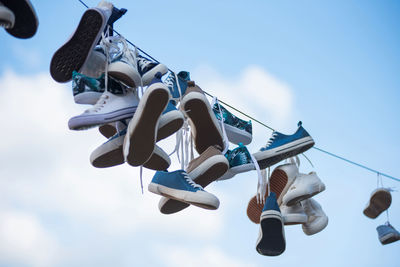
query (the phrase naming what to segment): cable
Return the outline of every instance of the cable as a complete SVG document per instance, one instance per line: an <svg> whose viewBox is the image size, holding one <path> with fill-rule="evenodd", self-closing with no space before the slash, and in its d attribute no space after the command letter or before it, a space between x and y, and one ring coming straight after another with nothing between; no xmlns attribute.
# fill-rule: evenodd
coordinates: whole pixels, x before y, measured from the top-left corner
<svg viewBox="0 0 400 267"><path fill-rule="evenodd" d="M375 173L379 175L381 175L393 180L396 181L400 182L400 179L386 174L368 167L364 165L357 163L335 154L314 146L313 148L321 152L354 165ZM223 101L218 98L218 101L239 113L254 121L267 128L270 130L275 131L273 128L260 121L249 115L237 109L231 105ZM160 62L144 51L127 39L126 40L127 42L141 52L154 61L158 63L160 63ZM78 0L81 4L87 8L89 8L82 0ZM204 91L205 94L212 98L214 98L214 96ZM121 34L114 29L112 30L118 35L122 36ZM175 72L168 68L169 71L174 73Z"/></svg>

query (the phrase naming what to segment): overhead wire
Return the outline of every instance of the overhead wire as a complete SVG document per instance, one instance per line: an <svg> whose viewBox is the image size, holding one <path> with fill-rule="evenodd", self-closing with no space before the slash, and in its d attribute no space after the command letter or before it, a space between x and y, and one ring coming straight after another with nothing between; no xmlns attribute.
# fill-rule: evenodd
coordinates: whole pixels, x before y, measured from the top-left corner
<svg viewBox="0 0 400 267"><path fill-rule="evenodd" d="M325 150L315 146L312 147L312 148L327 155L334 157L341 160L369 171L385 177L391 179L400 183L400 179L377 170L371 168L364 165L345 158L334 153ZM218 101L239 113L254 121L272 131L277 131L271 127L259 120L247 114L218 98ZM157 63L161 63L159 61L134 44L130 40L126 39L127 43L128 43L134 47L142 53ZM89 6L85 4L82 0L78 0L81 4L87 8L89 8ZM205 94L214 99L214 96L207 92L203 90ZM121 36L123 36L113 28L112 31ZM168 68L169 72L175 73L174 71Z"/></svg>

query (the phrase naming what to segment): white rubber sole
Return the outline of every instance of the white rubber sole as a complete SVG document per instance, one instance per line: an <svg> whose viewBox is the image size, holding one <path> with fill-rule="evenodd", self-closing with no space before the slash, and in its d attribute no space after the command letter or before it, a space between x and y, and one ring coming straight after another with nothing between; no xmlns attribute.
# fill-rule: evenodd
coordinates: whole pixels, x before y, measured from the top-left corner
<svg viewBox="0 0 400 267"><path fill-rule="evenodd" d="M8 8L4 6L0 6L0 26L2 26L7 29L13 27L15 23L15 16L13 12Z"/></svg>
<svg viewBox="0 0 400 267"><path fill-rule="evenodd" d="M284 225L289 225L302 224L307 223L308 217L306 214L282 214L282 218L283 218Z"/></svg>
<svg viewBox="0 0 400 267"><path fill-rule="evenodd" d="M262 169L269 167L277 163L290 157L292 157L304 152L310 148L314 145L314 140L309 136L302 138L281 146L271 149L263 151L259 151L253 154L259 165L261 170Z"/></svg>
<svg viewBox="0 0 400 267"><path fill-rule="evenodd" d="M148 86L152 81L157 73L160 72L162 76L166 74L168 72L168 68L163 64L162 65L161 63L157 65L152 69L144 74L141 78L144 86Z"/></svg>
<svg viewBox="0 0 400 267"><path fill-rule="evenodd" d="M124 163L124 159L122 149L125 134L103 144L97 148L91 153L90 157L90 161L93 166L97 168L106 168L115 166L120 165Z"/></svg>
<svg viewBox="0 0 400 267"><path fill-rule="evenodd" d="M128 86L134 88L141 86L141 77L138 71L134 68L128 64L120 61L119 61L109 64L108 69L108 74L112 77L118 80Z"/></svg>
<svg viewBox="0 0 400 267"><path fill-rule="evenodd" d="M83 104L92 105L96 104L96 103L102 94L101 92L82 92L84 93L80 93L74 96L74 100L76 104Z"/></svg>
<svg viewBox="0 0 400 267"><path fill-rule="evenodd" d="M252 139L252 134L249 133L244 130L239 129L230 125L224 123L225 130L229 141L235 144L243 143L243 145L247 145L251 143Z"/></svg>
<svg viewBox="0 0 400 267"><path fill-rule="evenodd" d="M219 200L213 195L207 192L203 191L199 191L193 192L184 190L180 190L171 188L161 185L154 183L149 183L148 190L153 193L158 194L163 196L190 204L207 209L214 210L218 209L219 205Z"/></svg>

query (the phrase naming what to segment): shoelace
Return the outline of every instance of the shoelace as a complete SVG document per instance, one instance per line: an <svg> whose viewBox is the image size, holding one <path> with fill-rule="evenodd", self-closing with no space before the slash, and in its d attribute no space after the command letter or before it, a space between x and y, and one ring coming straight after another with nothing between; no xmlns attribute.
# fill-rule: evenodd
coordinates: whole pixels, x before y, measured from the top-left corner
<svg viewBox="0 0 400 267"><path fill-rule="evenodd" d="M257 198L257 203L261 203L264 204L265 200L265 198L266 188L268 184L266 179L264 175L263 175L261 171L258 163L254 156L250 153L249 154L254 165L256 169L258 177L257 189L256 200Z"/></svg>
<svg viewBox="0 0 400 267"><path fill-rule="evenodd" d="M268 141L265 147L263 148L268 148L274 141L277 136L278 136L278 133L274 131L272 134L272 135Z"/></svg>
<svg viewBox="0 0 400 267"><path fill-rule="evenodd" d="M109 99L109 94L106 90L100 97L96 103L90 108L84 111L86 112L83 113L88 113L97 112L101 110L107 102L107 99Z"/></svg>
<svg viewBox="0 0 400 267"><path fill-rule="evenodd" d="M143 57L136 57L137 59L138 64L141 69L144 70L147 66L151 64L152 62Z"/></svg>
<svg viewBox="0 0 400 267"><path fill-rule="evenodd" d="M194 188L198 188L202 190L203 190L203 187L193 181L192 178L189 177L187 173L184 173L183 176L184 178L190 186Z"/></svg>

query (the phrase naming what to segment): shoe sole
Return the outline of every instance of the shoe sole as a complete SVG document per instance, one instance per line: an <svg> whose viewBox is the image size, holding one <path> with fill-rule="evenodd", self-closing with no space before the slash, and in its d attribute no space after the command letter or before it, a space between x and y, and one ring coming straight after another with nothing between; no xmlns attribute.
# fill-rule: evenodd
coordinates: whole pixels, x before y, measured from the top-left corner
<svg viewBox="0 0 400 267"><path fill-rule="evenodd" d="M209 167L202 171L194 169L192 172L188 173L190 177L192 177L193 181L198 184L204 188L212 182L216 180L220 177L226 172L229 167L229 165L225 157L221 155L217 155L210 158ZM172 214L180 211L190 206L189 204L181 202L182 201L166 198L162 198L159 203L159 209L161 213L166 214ZM193 177L193 174L198 175ZM212 164L211 162L215 162ZM220 158L223 157L224 159Z"/></svg>
<svg viewBox="0 0 400 267"><path fill-rule="evenodd" d="M269 256L277 256L281 254L285 251L286 244L285 243L284 227L281 215L276 211L272 210L268 210L263 213L261 220L259 237L257 242L256 249L259 254Z"/></svg>
<svg viewBox="0 0 400 267"><path fill-rule="evenodd" d="M89 55L100 38L101 34L102 33L106 22L104 17L98 10L93 9L86 10L81 19L76 30L70 39L56 51L52 58L50 66L50 71L52 78L56 81L61 83L70 81L72 78L72 72L75 71L79 72L87 60Z"/></svg>
<svg viewBox="0 0 400 267"><path fill-rule="evenodd" d="M154 78L156 73L160 72L162 76L166 74L168 72L168 68L163 64L160 63L144 74L141 78L144 86L146 86L150 84Z"/></svg>
<svg viewBox="0 0 400 267"><path fill-rule="evenodd" d="M139 166L144 164L150 157L153 152L157 136L157 134L159 119L169 100L169 91L166 86L160 83L149 86L140 101L137 110L128 126L128 131L124 141L124 154L126 162L132 166Z"/></svg>
<svg viewBox="0 0 400 267"><path fill-rule="evenodd" d="M85 130L94 127L109 123L114 122L125 119L130 118L134 115L137 108L135 106L126 108L107 113L103 114L89 115L81 115L71 118L68 123L69 129L74 130Z"/></svg>
<svg viewBox="0 0 400 267"><path fill-rule="evenodd" d="M182 128L184 122L184 118L183 113L177 110L174 110L162 115L161 115L158 127L157 140L157 142L170 136Z"/></svg>
<svg viewBox="0 0 400 267"><path fill-rule="evenodd" d="M291 214L283 215L282 213L282 217L283 219L284 225L294 225L307 223L308 218L307 215L303 214Z"/></svg>
<svg viewBox="0 0 400 267"><path fill-rule="evenodd" d="M239 145L237 144L242 143L243 145L247 145L251 143L252 139L252 134L251 134L246 131L224 123L225 130L229 141L233 143Z"/></svg>
<svg viewBox="0 0 400 267"><path fill-rule="evenodd" d="M154 170L158 171L162 171L168 169L171 163L171 161L167 153L162 150L161 148L156 145L152 154L148 161L143 164L143 167Z"/></svg>
<svg viewBox="0 0 400 267"><path fill-rule="evenodd" d="M313 147L315 143L311 137L306 137L301 139L300 139L280 147L265 151L260 151L253 154L259 165L261 170L269 167L282 161L288 158L293 157L304 152Z"/></svg>
<svg viewBox="0 0 400 267"><path fill-rule="evenodd" d="M116 61L118 62L111 63L108 67L108 75L117 80L132 88L136 88L142 85L141 79L140 75L138 71L128 64L120 61Z"/></svg>
<svg viewBox="0 0 400 267"><path fill-rule="evenodd" d="M154 183L150 183L148 187L148 190L153 193L161 195L170 199L176 200L177 201L186 203L189 205L194 205L205 209L214 210L218 208L219 206L219 200L218 203L207 203L207 201L203 200L203 202L199 202L199 199L196 200L196 198L195 193L189 192L185 190L179 190L167 187Z"/></svg>
<svg viewBox="0 0 400 267"><path fill-rule="evenodd" d="M270 178L270 191L276 193L276 196L278 200L278 205L280 205L280 201L279 200L281 195L283 196L287 191L291 184L288 184L288 178L284 170L277 169L275 170L274 170ZM258 205L256 196L255 196L249 201L247 209L247 215L250 220L255 223L258 224L260 223L260 216L261 216L264 205L263 204L259 204ZM267 194L264 196L267 197Z"/></svg>
<svg viewBox="0 0 400 267"><path fill-rule="evenodd" d="M181 105L183 109L184 114L190 119L191 125L195 134L194 139L196 151L200 154L205 151L208 147L216 145L223 149L224 147L223 137L218 125L218 121L213 113L206 97L201 93L196 92L192 92L184 96Z"/></svg>
<svg viewBox="0 0 400 267"><path fill-rule="evenodd" d="M93 151L90 157L91 164L97 168L106 168L115 166L123 164L124 160L122 148L123 144L124 136L120 136L105 143Z"/></svg>
<svg viewBox="0 0 400 267"><path fill-rule="evenodd" d="M382 245L384 245L392 243L397 241L400 240L400 238L397 234L393 233L390 233L384 236L379 238L380 241Z"/></svg>
<svg viewBox="0 0 400 267"><path fill-rule="evenodd" d="M391 204L392 200L391 195L390 193L384 190L378 190L378 191L374 193L371 197L369 204L363 211L364 215L372 219L374 219L378 217L382 212L388 209Z"/></svg>
<svg viewBox="0 0 400 267"><path fill-rule="evenodd" d="M36 34L38 26L38 19L33 7L29 1L23 0L2 0L1 2L14 13L15 19L14 27L6 29L8 33L15 37L23 39L27 39L32 37Z"/></svg>
<svg viewBox="0 0 400 267"><path fill-rule="evenodd" d="M115 135L116 133L116 128L113 126L109 124L100 125L98 129L101 134L108 139Z"/></svg>

